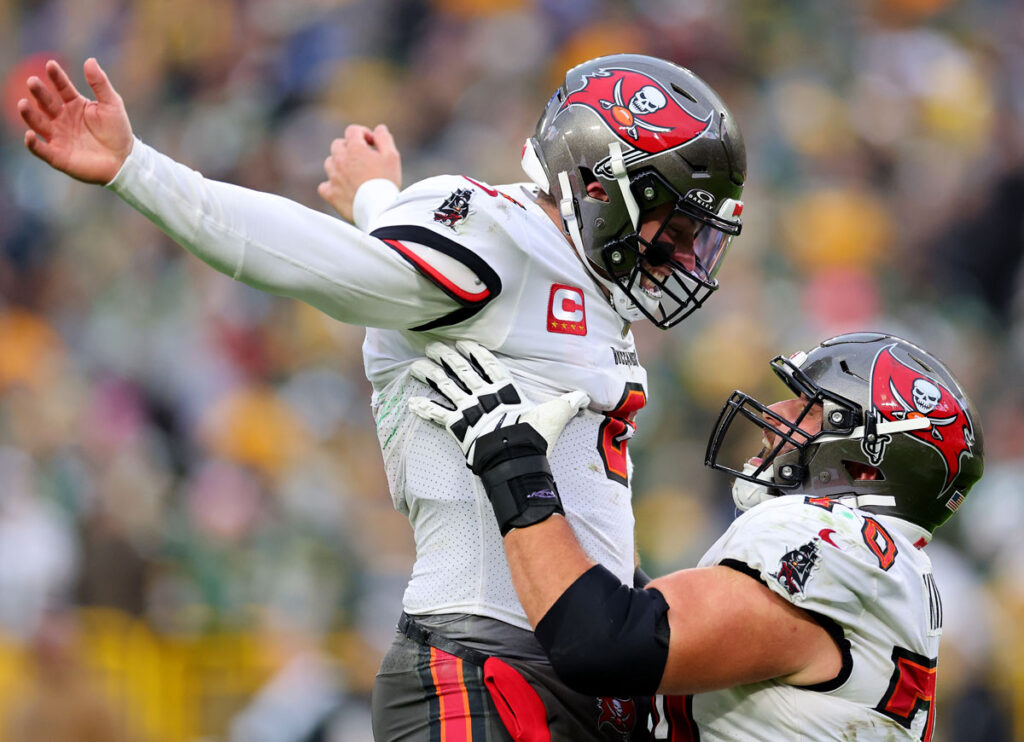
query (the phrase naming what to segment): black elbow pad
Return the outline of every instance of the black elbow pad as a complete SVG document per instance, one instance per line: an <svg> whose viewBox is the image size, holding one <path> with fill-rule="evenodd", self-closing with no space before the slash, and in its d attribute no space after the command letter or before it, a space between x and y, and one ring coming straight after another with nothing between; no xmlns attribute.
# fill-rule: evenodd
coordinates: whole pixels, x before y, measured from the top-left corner
<svg viewBox="0 0 1024 742"><path fill-rule="evenodd" d="M535 634L548 656L559 678L573 689L590 695L623 697L653 695L659 687L667 660L669 643L668 604L658 590L637 590L624 585L604 567L597 565L580 576L559 598L536 627Z"/></svg>

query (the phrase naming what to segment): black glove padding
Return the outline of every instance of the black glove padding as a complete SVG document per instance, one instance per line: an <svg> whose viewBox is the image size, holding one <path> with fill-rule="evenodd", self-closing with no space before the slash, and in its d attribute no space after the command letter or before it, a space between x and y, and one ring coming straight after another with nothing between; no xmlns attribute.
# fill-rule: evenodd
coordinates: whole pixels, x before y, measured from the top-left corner
<svg viewBox="0 0 1024 742"><path fill-rule="evenodd" d="M476 441L475 453L472 471L480 477L495 514L501 535L505 536L510 530L536 524L556 513L565 515L546 455L547 442L529 423L517 423L482 435Z"/></svg>

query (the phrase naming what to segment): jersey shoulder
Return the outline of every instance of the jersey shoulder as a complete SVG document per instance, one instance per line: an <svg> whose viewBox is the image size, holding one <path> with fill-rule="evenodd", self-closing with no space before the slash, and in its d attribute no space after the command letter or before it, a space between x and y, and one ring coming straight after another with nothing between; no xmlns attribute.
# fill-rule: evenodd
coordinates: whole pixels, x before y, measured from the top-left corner
<svg viewBox="0 0 1024 742"><path fill-rule="evenodd" d="M702 560L702 564L725 564L749 573L791 602L806 607L819 603L855 606L876 589L876 585L894 561L898 548L895 537L874 518L832 500L795 495L786 495L761 504L740 516Z"/></svg>
<svg viewBox="0 0 1024 742"><path fill-rule="evenodd" d="M520 184L495 187L465 175L439 175L422 180L401 191L395 200L374 222L374 231L392 225L420 225L436 231L455 241L473 240L478 241L481 235L489 235L490 241L501 240L502 234L518 221L531 218L524 197L524 191Z"/></svg>
<svg viewBox="0 0 1024 742"><path fill-rule="evenodd" d="M420 181L401 192L395 201L374 219L371 233L456 303L456 309L435 321L413 328L418 331L433 330L464 322L474 317L489 304L511 288L512 295L518 295L516 283L523 276L522 265L524 246L521 236L527 221L537 219L536 206L530 212L524 203L491 186L463 175L442 175Z"/></svg>

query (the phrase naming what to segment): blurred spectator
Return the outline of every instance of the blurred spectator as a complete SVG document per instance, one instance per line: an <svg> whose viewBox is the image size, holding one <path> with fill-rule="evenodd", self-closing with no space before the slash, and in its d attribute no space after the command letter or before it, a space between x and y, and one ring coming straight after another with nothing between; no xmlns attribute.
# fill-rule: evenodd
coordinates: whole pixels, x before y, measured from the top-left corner
<svg viewBox="0 0 1024 742"><path fill-rule="evenodd" d="M0 447L0 532L0 630L9 635L23 639L35 635L49 608L68 601L76 566L76 547L74 533L57 510L40 497L36 479L37 473L29 456L22 451L8 447Z"/></svg>
<svg viewBox="0 0 1024 742"><path fill-rule="evenodd" d="M30 639L31 661L30 674L22 690L10 701L3 729L3 739L9 742L128 742L137 739L126 731L122 716L109 700L98 689L96 679L83 662L75 618L66 608L62 607L45 612Z"/></svg>
<svg viewBox="0 0 1024 742"><path fill-rule="evenodd" d="M652 386L635 440L638 543L656 572L689 565L732 513L725 484L700 467L706 434L727 392L759 383L769 349L803 347L853 327L897 332L935 350L965 382L988 434L989 472L969 498L956 529L938 536L956 555L946 603L984 594L1003 608L982 633L997 650L971 651L971 662L943 659L938 682L945 695L934 740L963 740L987 718L985 739L999 739L1010 707L1018 737L1024 736L1024 674L1001 667L1012 657L1024 665L1024 551L1017 536L1023 526L1024 412L1019 386L1024 357L1024 31L1019 3L922 0L758 5L727 0L616 2L609 0L427 0L114 2L110 0L0 3L0 65L4 106L0 134L0 685L17 674L2 641L25 648L48 607L68 599L138 615L173 642L223 629L255 632L266 607L288 605L316 637L339 631L356 648L337 669L319 640L282 654L265 689L237 719L235 730L293 727L277 700L306 661L323 681L303 719L328 719L320 729L353 740L366 731L364 692L412 559L408 529L386 492L358 349L363 333L204 270L127 208L40 168L21 147L22 127L14 108L28 74L53 55L73 69L95 54L121 87L141 138L213 175L320 206L315 191L329 143L348 123L388 123L402 151L407 183L442 172L472 172L496 183L517 180L521 140L561 69L594 56L628 50L662 55L692 68L722 93L743 127L750 165L744 231L719 277L724 289L677 334L634 328ZM688 522L683 543L666 540L659 525L670 518ZM207 685L192 678L194 704ZM327 697L344 700L331 716Z"/></svg>

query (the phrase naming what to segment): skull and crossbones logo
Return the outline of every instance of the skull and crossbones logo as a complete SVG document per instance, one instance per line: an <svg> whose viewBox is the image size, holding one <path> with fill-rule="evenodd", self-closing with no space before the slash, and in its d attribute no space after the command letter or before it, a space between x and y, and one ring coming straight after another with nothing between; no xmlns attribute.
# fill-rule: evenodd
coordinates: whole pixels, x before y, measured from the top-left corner
<svg viewBox="0 0 1024 742"><path fill-rule="evenodd" d="M673 128L658 126L647 122L641 117L656 113L667 105L668 99L664 92L655 85L646 85L638 89L630 99L628 103L624 102L622 90L623 77L616 82L613 92L614 101L600 100L601 107L611 112L612 117L629 136L634 140L638 139L637 127L653 132L669 132Z"/></svg>
<svg viewBox="0 0 1024 742"><path fill-rule="evenodd" d="M923 377L917 377L911 387L911 402L909 403L902 397L897 389L893 380L889 381L890 392L894 400L904 409L894 414L897 419L921 415L929 418L931 424L930 433L935 440L942 441L943 437L939 428L953 423L957 418L956 414L946 417L938 418L931 415L941 404L942 396L942 390L938 385Z"/></svg>
<svg viewBox="0 0 1024 742"><path fill-rule="evenodd" d="M938 405L941 399L941 391L936 385L924 378L919 378L914 381L912 388L912 399L915 409L922 414L927 415L933 411Z"/></svg>

